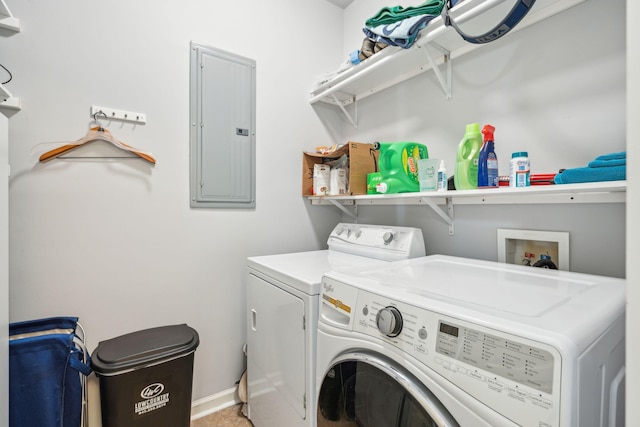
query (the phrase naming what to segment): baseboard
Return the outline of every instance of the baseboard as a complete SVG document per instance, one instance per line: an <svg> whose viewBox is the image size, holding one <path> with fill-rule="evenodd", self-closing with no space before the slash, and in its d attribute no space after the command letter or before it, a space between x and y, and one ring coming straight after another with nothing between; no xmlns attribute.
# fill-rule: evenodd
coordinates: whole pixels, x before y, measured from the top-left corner
<svg viewBox="0 0 640 427"><path fill-rule="evenodd" d="M191 420L195 420L239 403L241 402L237 394L237 387L233 387L218 393L197 400L192 402Z"/></svg>

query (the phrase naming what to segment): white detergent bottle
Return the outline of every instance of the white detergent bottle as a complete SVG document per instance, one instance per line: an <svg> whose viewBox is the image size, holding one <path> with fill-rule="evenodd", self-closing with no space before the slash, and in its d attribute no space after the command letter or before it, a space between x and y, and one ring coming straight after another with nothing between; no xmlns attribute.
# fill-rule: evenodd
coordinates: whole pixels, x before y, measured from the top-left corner
<svg viewBox="0 0 640 427"><path fill-rule="evenodd" d="M444 160L440 160L439 169L438 167L437 176L437 191L446 191L448 187L448 181Z"/></svg>

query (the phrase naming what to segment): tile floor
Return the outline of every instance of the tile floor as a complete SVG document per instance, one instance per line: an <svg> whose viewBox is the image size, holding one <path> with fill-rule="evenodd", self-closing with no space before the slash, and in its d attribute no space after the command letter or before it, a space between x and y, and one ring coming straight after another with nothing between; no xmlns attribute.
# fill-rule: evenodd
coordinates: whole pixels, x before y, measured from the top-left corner
<svg viewBox="0 0 640 427"><path fill-rule="evenodd" d="M253 425L241 412L241 404L238 404L198 419L191 422L191 427L253 427Z"/></svg>
<svg viewBox="0 0 640 427"><path fill-rule="evenodd" d="M222 410L205 417L196 420L191 422L191 427L253 427L253 425L241 412L241 405L239 404ZM335 422L327 421L320 421L317 427L355 427L358 425L352 422L342 421Z"/></svg>

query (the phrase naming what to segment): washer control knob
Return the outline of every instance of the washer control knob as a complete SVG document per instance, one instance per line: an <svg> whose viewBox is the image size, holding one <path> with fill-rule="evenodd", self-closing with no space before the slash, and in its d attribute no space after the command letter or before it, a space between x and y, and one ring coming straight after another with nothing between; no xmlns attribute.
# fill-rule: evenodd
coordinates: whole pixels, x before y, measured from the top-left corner
<svg viewBox="0 0 640 427"><path fill-rule="evenodd" d="M426 340L428 334L425 328L421 328L418 332L419 339Z"/></svg>
<svg viewBox="0 0 640 427"><path fill-rule="evenodd" d="M402 329L403 325L402 315L398 309L391 306L389 306L379 310L376 316L376 324L379 331L383 334L389 337L394 337L399 335Z"/></svg>
<svg viewBox="0 0 640 427"><path fill-rule="evenodd" d="M389 244L393 241L395 237L395 233L393 232L385 232L383 236L383 240L385 244Z"/></svg>

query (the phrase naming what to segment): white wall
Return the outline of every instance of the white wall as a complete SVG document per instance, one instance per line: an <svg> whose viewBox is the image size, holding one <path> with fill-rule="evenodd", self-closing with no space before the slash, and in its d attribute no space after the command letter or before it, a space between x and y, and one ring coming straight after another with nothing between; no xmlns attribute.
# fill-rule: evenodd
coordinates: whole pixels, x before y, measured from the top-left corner
<svg viewBox="0 0 640 427"><path fill-rule="evenodd" d="M0 112L0 396L8 396L9 373L8 336L9 312L9 276L8 271L9 261L8 238L9 240L8 217L8 178L5 169L8 162L8 119ZM0 425L8 425L8 399L2 397L0 400Z"/></svg>
<svg viewBox="0 0 640 427"><path fill-rule="evenodd" d="M307 102L310 85L327 64L339 64L342 38L342 10L322 0L300 2L295 0L240 0L230 3L190 0L184 2L67 0L55 2L12 1L9 7L22 24L22 32L0 43L0 59L15 75L8 88L22 100L22 110L10 120L10 203L10 321L60 315L77 315L87 332L89 349L94 350L99 341L144 328L184 322L198 330L202 342L196 353L194 400L234 387L244 368L245 316L245 258L253 255L325 248L327 235L340 217L331 209L310 209L301 195L301 152L333 141ZM189 42L193 40L257 60L257 208L248 211L189 209ZM92 104L147 114L147 125L105 123L114 136L157 157L158 163L153 169L141 160L91 161L54 160L45 164L38 163L39 155L61 143L83 137L90 123L89 108Z"/></svg>
<svg viewBox="0 0 640 427"><path fill-rule="evenodd" d="M529 151L533 173L553 173L562 168L583 166L600 154L625 150L625 6L623 0L609 2L604 15L598 2L588 1L531 27L512 33L465 56L453 60L453 100L447 101L432 71L365 99L357 105L359 122L356 130L344 120L344 139L363 142L384 141L417 141L428 145L430 157L444 159L449 174L453 174L457 147L469 122L490 123L496 127L496 147L501 175L508 175L508 161L513 151ZM359 222L393 222L422 227L425 233L428 253L440 253L495 260L497 256L496 228L534 229L570 232L571 270L620 277L625 277L625 208L623 204L606 205L506 206L455 206L455 236L449 237L447 225L425 207L359 207ZM361 29L365 20L387 3L383 0L357 1L347 8L345 15L343 55L359 48L363 37Z"/></svg>
<svg viewBox="0 0 640 427"><path fill-rule="evenodd" d="M637 243L640 239L640 227L637 221L629 220L627 224L627 297L626 343L627 347L626 358L628 362L626 368L626 392L628 405L626 407L626 426L633 426L640 425L640 407L636 403L640 394L640 366L637 362L640 358L640 334L637 329L640 322L640 267L637 261L636 253ZM640 115L640 29L636 24L640 18L640 5L635 0L627 0L627 75L627 134L629 139L628 150L629 161L636 165L640 163L640 148L633 139L637 131L637 125L635 121ZM629 170L628 182L627 205L627 217L632 219L640 216L640 194L638 190L640 183L640 175L636 167Z"/></svg>

